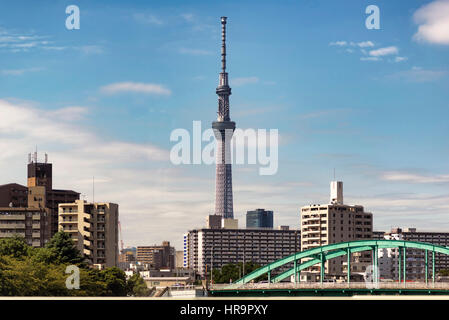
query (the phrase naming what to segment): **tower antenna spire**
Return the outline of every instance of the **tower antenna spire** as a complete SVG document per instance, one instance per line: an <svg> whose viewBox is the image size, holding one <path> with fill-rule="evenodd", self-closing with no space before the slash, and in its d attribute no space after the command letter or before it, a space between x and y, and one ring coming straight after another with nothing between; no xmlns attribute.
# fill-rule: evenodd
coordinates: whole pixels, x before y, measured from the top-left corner
<svg viewBox="0 0 449 320"><path fill-rule="evenodd" d="M222 72L225 73L226 67L226 25L227 17L223 17L225 16L221 17L222 31L222 39L221 56L222 68Z"/></svg>

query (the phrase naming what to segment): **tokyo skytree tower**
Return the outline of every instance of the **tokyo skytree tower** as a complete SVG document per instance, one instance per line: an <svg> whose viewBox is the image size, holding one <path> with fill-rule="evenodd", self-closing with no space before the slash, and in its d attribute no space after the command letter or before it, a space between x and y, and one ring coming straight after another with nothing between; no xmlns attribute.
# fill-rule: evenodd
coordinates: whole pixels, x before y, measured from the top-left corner
<svg viewBox="0 0 449 320"><path fill-rule="evenodd" d="M212 127L217 141L216 176L216 187L215 210L215 214L227 218L233 219L233 204L232 181L231 150L231 140L235 127L235 122L230 121L229 102L229 97L232 93L228 83L228 74L226 70L226 17L221 17L222 31L222 39L221 56L222 68L219 77L219 84L216 90L218 97L218 114L217 121L212 122Z"/></svg>

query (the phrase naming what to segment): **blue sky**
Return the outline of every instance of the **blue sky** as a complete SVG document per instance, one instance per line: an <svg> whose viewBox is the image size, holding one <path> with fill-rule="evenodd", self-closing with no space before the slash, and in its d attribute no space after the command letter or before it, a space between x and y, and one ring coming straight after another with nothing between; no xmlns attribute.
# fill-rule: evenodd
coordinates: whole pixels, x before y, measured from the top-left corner
<svg viewBox="0 0 449 320"><path fill-rule="evenodd" d="M0 4L0 147L5 151L0 157L0 183L17 182L25 184L26 157L35 147L47 153L54 164L55 187L78 190L90 201L92 176L96 177L96 200L119 202L125 245L139 245L169 240L180 247L183 232L203 225L205 216L213 212L214 190L214 167L206 165L174 165L169 162L170 134L176 127L191 130L193 120L201 120L205 130L216 117L217 99L215 92L220 64L220 16L228 16L228 70L232 89L231 116L239 128L272 128L280 130L279 169L275 176L258 176L258 166L234 166L234 212L243 228L245 211L261 207L275 211L275 223L299 227L299 208L304 205L327 202L333 167L344 184L346 202L363 205L374 214L375 230L386 230L393 226L408 226L429 230L449 230L449 73L449 4L448 0L428 1L315 1L58 1L17 1ZM65 8L72 3L80 7L81 25L79 30L67 30ZM380 8L380 30L367 30L365 8L372 3Z"/></svg>

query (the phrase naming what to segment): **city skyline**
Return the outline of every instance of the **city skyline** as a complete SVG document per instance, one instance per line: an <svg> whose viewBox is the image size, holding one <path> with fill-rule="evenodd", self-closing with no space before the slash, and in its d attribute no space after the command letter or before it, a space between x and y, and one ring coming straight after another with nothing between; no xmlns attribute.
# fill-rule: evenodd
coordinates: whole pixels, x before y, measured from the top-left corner
<svg viewBox="0 0 449 320"><path fill-rule="evenodd" d="M407 226L425 230L449 230L449 149L447 144L448 124L448 42L434 9L449 17L447 1L410 1L405 4L380 1L381 30L366 30L365 24L367 0L347 6L318 1L277 5L262 1L259 6L233 1L222 4L176 2L176 8L158 1L151 5L138 2L123 7L118 1L92 3L80 1L81 28L72 32L65 29L65 4L19 2L2 6L4 14L0 19L0 145L4 151L0 157L0 184L13 183L26 184L26 155L36 147L49 155L52 165L54 187L75 190L92 200L92 177L95 176L95 200L119 203L125 246L159 243L167 239L179 249L185 230L203 226L206 215L214 213L214 165L174 165L169 162L170 131L179 128L191 129L193 120L200 120L206 128L217 113L215 91L220 52L220 16L228 16L230 85L233 89L233 118L241 128L279 128L279 172L273 176L259 176L256 165L234 166L234 217L243 222L247 211L262 208L274 211L275 224L299 228L300 208L305 205L328 202L330 182L336 167L336 179L345 182L345 203L362 205L374 215L374 230L389 230L391 226ZM429 24L434 26L435 36L422 31ZM46 14L34 15L39 5Z"/></svg>

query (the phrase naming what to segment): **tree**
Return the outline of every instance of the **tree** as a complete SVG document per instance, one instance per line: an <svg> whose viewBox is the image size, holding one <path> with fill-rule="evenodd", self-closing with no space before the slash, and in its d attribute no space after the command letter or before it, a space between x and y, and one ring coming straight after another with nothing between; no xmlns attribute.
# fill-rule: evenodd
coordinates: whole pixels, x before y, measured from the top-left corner
<svg viewBox="0 0 449 320"><path fill-rule="evenodd" d="M69 234L62 231L58 231L47 244L43 250L39 250L37 254L37 258L48 263L67 264L82 264L86 261L78 249L75 247L74 243ZM82 266L86 266L85 264Z"/></svg>
<svg viewBox="0 0 449 320"><path fill-rule="evenodd" d="M124 271L116 267L112 267L100 271L100 275L101 279L105 284L106 289L105 296L126 296L127 293L126 278Z"/></svg>
<svg viewBox="0 0 449 320"><path fill-rule="evenodd" d="M229 283L237 280L243 276L243 270L245 271L245 275L250 273L260 268L261 266L251 261L245 263L245 268L243 268L243 263L241 262L234 264L229 264L225 265L220 269L213 269L213 279L215 283ZM255 282L268 279L266 274L255 279Z"/></svg>
<svg viewBox="0 0 449 320"><path fill-rule="evenodd" d="M29 256L31 252L32 248L28 246L24 238L17 235L9 238L0 239L0 256L11 256L15 258L23 258Z"/></svg>
<svg viewBox="0 0 449 320"><path fill-rule="evenodd" d="M135 273L128 279L127 284L127 291L128 295L135 296L149 296L150 292L150 290L147 286L144 279L141 277L139 273Z"/></svg>
<svg viewBox="0 0 449 320"><path fill-rule="evenodd" d="M88 268L82 256L74 246L72 239L65 232L58 232L44 248L35 248L28 246L23 238L17 237L0 239L0 296L126 296L128 291L131 286L135 295L145 294L141 279L135 279L127 286L125 272L115 267L100 270ZM67 266L73 264L80 266L80 289L67 289L66 284L67 275L65 271Z"/></svg>

